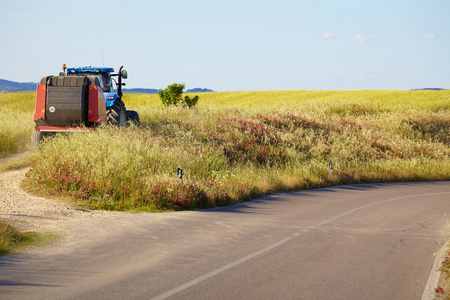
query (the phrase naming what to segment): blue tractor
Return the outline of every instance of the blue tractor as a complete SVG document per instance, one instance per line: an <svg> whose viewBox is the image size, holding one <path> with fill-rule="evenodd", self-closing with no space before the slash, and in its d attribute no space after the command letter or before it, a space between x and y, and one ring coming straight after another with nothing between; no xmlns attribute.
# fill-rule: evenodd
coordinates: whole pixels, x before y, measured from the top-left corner
<svg viewBox="0 0 450 300"><path fill-rule="evenodd" d="M117 125L121 126L128 122L132 122L139 125L139 117L137 111L126 110L125 105L122 100L122 86L125 86L125 83L122 83L122 79L127 79L127 71L123 70L123 66L120 67L118 74L113 74L114 70L113 68L105 67L92 67L90 66L74 68L67 68L63 65L64 72L59 75L65 76L93 76L98 78L101 88L102 88L106 104L107 116L107 123L111 125ZM113 80L115 83L117 92L114 92L113 85ZM117 82L115 81L114 77L118 78Z"/></svg>
<svg viewBox="0 0 450 300"><path fill-rule="evenodd" d="M128 123L139 124L139 117L136 111L127 111L122 100L122 86L126 85L121 80L127 78L127 72L120 67L119 72L114 74L114 68L96 67L67 68L63 64L63 71L57 76L46 76L41 79L36 91L36 102L34 120L36 125L31 140L33 145L37 145L43 137L63 132L84 131L92 131L97 126L104 124L122 126ZM116 91L112 85L115 81Z"/></svg>

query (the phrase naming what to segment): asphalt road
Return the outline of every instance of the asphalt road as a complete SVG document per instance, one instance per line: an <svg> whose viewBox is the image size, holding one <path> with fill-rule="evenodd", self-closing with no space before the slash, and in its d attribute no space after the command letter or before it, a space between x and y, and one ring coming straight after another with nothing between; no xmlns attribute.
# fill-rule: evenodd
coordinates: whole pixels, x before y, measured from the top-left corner
<svg viewBox="0 0 450 300"><path fill-rule="evenodd" d="M431 182L426 183L372 184L340 187L275 195L231 207L218 209L160 214L124 214L107 223L99 223L97 227L80 225L80 233L71 240L18 255L0 258L0 299L419 299L423 296L433 265L437 260L435 255L444 245L449 236L448 217L450 213L450 182Z"/></svg>

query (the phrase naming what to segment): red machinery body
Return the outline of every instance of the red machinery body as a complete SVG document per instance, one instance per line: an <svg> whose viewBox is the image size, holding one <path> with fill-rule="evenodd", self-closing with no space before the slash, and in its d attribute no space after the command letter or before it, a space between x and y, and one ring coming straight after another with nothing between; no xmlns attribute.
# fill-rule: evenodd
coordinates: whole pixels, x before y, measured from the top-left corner
<svg viewBox="0 0 450 300"><path fill-rule="evenodd" d="M89 76L48 76L41 79L36 91L36 102L34 120L36 124L35 132L52 132L91 131L96 126L107 122L107 117L106 104L102 89L97 78Z"/></svg>

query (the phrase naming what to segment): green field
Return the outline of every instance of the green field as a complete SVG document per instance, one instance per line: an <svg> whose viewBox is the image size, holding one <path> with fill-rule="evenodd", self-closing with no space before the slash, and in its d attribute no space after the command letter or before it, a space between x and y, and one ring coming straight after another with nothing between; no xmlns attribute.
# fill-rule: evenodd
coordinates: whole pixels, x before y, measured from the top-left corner
<svg viewBox="0 0 450 300"><path fill-rule="evenodd" d="M25 184L28 189L41 193L68 197L85 206L102 209L157 211L205 208L232 204L272 193L355 183L401 181L450 180L450 91L277 91L200 93L200 102L195 108L163 107L157 95L125 94L124 98L127 108L139 111L141 127L115 128L100 128L94 132L58 136L43 142L35 154ZM0 154L6 156L27 150L33 125L34 93L29 93L0 94ZM184 169L183 184L179 184L176 173L178 167ZM330 161L334 167L331 173L329 167Z"/></svg>

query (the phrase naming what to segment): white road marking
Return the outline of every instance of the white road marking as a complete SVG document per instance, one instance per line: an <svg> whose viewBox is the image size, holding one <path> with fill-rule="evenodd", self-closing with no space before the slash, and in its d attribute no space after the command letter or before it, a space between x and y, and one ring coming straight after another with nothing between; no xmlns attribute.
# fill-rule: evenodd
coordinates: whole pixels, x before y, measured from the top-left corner
<svg viewBox="0 0 450 300"><path fill-rule="evenodd" d="M292 239L291 237L287 237L267 247L252 253L242 258L228 264L222 267L208 273L192 280L180 286L153 298L150 300L160 300L165 299L198 283L199 283L216 275L233 267L253 258L275 248Z"/></svg>
<svg viewBox="0 0 450 300"><path fill-rule="evenodd" d="M194 279L186 283L153 298L150 300L162 300L191 287L218 274L242 263L266 252L281 245L286 242L292 239L292 237L287 237L267 247L252 253L242 258ZM445 192L441 193L436 193L413 195L406 196L389 199L356 208L324 221L320 222L310 228L313 228L328 224L334 221L352 213L363 209L393 201L411 198L437 195L450 194L450 192ZM433 299L431 298L423 298L429 291L429 285L434 293L433 284L436 285L439 278L439 273L435 274L436 264L439 264L439 258L437 257L425 289L422 300ZM299 233L292 234L295 236L301 235ZM304 229L301 231L305 232L309 230ZM444 249L445 245L440 250Z"/></svg>
<svg viewBox="0 0 450 300"><path fill-rule="evenodd" d="M435 290L433 290L437 287L441 273L442 272L438 269L440 268L440 263L443 261L444 255L448 245L447 246L447 242L439 251L436 255L436 258L434 264L432 268L423 294L421 299L424 300L428 300L435 299Z"/></svg>
<svg viewBox="0 0 450 300"><path fill-rule="evenodd" d="M450 194L450 192L445 192L441 193L434 193L426 194L412 195L394 198L381 201L353 209L339 215L329 219L321 222L312 227L316 227L328 224L334 221L352 213L363 209L393 201L405 199L410 198L420 197L427 196L441 195L446 194Z"/></svg>

